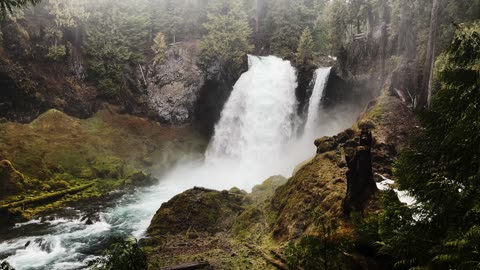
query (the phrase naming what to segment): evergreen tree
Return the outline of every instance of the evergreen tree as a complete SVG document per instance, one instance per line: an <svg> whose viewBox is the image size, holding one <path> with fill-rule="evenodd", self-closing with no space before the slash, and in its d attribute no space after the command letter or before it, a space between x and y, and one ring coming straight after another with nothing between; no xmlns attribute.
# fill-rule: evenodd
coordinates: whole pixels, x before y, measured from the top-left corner
<svg viewBox="0 0 480 270"><path fill-rule="evenodd" d="M46 3L45 8L54 19L54 24L46 28L46 33L45 38L48 45L48 49L47 58L57 61L64 57L67 53L67 47L61 42L66 31L73 30L75 34L75 42L79 43L81 27L84 22L88 19L89 13L87 10L87 1L85 0L72 1L64 0L48 0Z"/></svg>
<svg viewBox="0 0 480 270"><path fill-rule="evenodd" d="M334 0L329 3L327 7L325 16L328 27L328 42L330 46L329 51L335 55L336 55L338 50L343 47L344 41L346 36L347 28L347 24L348 12L346 4L343 0Z"/></svg>
<svg viewBox="0 0 480 270"><path fill-rule="evenodd" d="M174 43L177 41L177 36L180 30L183 23L183 17L180 16L179 5L179 1L169 0L165 0L163 12L160 26L162 30L166 35L168 40Z"/></svg>
<svg viewBox="0 0 480 270"><path fill-rule="evenodd" d="M312 9L307 8L303 2L298 0L291 1L289 0L277 0L270 3L267 24L268 31L264 31L270 33L269 40L271 49L274 54L285 58L294 59L299 39L302 32L305 28L314 26L315 18Z"/></svg>
<svg viewBox="0 0 480 270"><path fill-rule="evenodd" d="M302 69L308 69L312 67L313 65L312 61L313 61L314 54L313 49L314 47L313 40L311 32L309 28L306 28L302 33L297 47L296 58L296 65Z"/></svg>
<svg viewBox="0 0 480 270"><path fill-rule="evenodd" d="M87 56L87 63L90 79L98 82L98 86L99 94L106 97L115 97L125 88L124 75L127 69L128 65L134 65L144 61L144 49L149 36L148 21L146 6L127 1L121 2L110 0L105 0L96 10L92 11L88 24L87 37L85 44Z"/></svg>
<svg viewBox="0 0 480 270"><path fill-rule="evenodd" d="M153 41L153 44L151 48L153 50L154 54L154 62L156 63L160 63L164 60L166 51L167 49L167 45L166 45L163 33L161 33L161 32L157 34Z"/></svg>
<svg viewBox="0 0 480 270"><path fill-rule="evenodd" d="M429 267L429 269L478 269L480 259L477 252L480 248L478 225L480 221L480 113L478 109L480 105L480 23L475 23L470 25L461 25L453 41L437 62L436 73L441 84L441 89L432 99L431 109L420 116L425 128L414 141L411 148L404 152L395 166L395 172L401 189L409 191L418 201L418 206L410 213L400 209L393 210L395 203L389 202L385 213L394 212L389 219L382 222L383 240L383 251L397 259L397 266L405 268L416 267Z"/></svg>
<svg viewBox="0 0 480 270"><path fill-rule="evenodd" d="M8 13L12 13L14 9L25 7L29 5L29 4L33 5L37 4L41 2L41 0L0 0L0 17L5 17Z"/></svg>
<svg viewBox="0 0 480 270"><path fill-rule="evenodd" d="M240 3L236 1L218 0L211 2L209 10L208 20L204 25L207 31L207 33L202 40L201 45L202 52L201 53L202 61L208 65L218 65L220 70L227 79L231 79L230 76L236 77L241 71L247 53L251 51L253 47L249 42L249 37L253 30L249 27L246 14L242 11Z"/></svg>

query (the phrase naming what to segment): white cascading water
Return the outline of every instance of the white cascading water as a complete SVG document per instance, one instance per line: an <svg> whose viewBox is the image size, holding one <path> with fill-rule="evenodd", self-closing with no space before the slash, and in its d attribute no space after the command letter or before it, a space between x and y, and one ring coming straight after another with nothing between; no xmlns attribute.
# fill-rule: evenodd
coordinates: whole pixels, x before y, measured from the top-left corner
<svg viewBox="0 0 480 270"><path fill-rule="evenodd" d="M248 56L249 71L242 75L235 85L232 93L222 112L221 119L215 129L215 134L206 155L207 159L232 158L241 160L258 159L271 154L279 154L283 146L292 138L296 106L295 90L296 86L296 78L295 71L289 62L272 56L266 57Z"/></svg>
<svg viewBox="0 0 480 270"><path fill-rule="evenodd" d="M315 82L309 104L306 125L305 123L304 136L310 139L314 139L321 131L318 130L321 128L321 101L331 70L331 66L326 68L318 68L315 72Z"/></svg>
<svg viewBox="0 0 480 270"><path fill-rule="evenodd" d="M296 165L313 154L311 141L305 150L293 145L302 138L295 137L297 103L295 97L296 79L295 70L289 62L272 56L266 57L249 56L249 70L243 74L235 85L230 98L225 105L221 118L215 129L215 134L205 156L205 160L185 162L177 166L155 186L124 197L118 202L117 206L100 214L100 221L92 225L86 225L79 220L82 213L78 213L78 218L73 220L59 219L48 222L34 221L24 224L19 224L5 241L0 244L0 260L6 259L16 270L33 269L74 269L85 268L87 261L95 258L94 254L103 248L112 236L132 234L137 237L142 237L154 214L161 204L187 189L198 186L222 190L236 186L248 190L270 176L281 174L289 176ZM296 154L290 153L293 148Z"/></svg>

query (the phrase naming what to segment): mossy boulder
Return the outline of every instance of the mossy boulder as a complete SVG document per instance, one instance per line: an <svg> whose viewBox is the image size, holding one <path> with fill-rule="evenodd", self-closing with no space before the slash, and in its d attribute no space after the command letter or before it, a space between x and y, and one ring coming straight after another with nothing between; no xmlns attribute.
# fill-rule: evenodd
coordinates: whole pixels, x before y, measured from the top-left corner
<svg viewBox="0 0 480 270"><path fill-rule="evenodd" d="M334 150L336 148L337 144L333 137L323 137L322 138L315 140L315 142L314 143L317 148L317 153L319 154Z"/></svg>
<svg viewBox="0 0 480 270"><path fill-rule="evenodd" d="M254 203L259 204L263 203L270 199L273 195L276 189L281 186L287 182L287 179L282 176L278 175L276 176L272 176L265 180L262 184L254 186L251 193L247 195Z"/></svg>
<svg viewBox="0 0 480 270"><path fill-rule="evenodd" d="M275 192L268 206L270 212L274 215L271 225L274 239L277 241L285 241L293 238L297 238L304 234L315 230L314 220L312 215L315 210L319 211L329 216L336 218L341 218L342 214L342 200L346 193L346 168L341 166L342 159L342 155L340 151L332 151L321 154L317 154L315 158L301 168L290 178L286 184L279 187Z"/></svg>
<svg viewBox="0 0 480 270"><path fill-rule="evenodd" d="M354 128L359 129L366 128L372 131L374 138L377 143L394 145L399 150L405 147L408 141L409 136L418 128L418 122L415 117L413 109L396 94L389 91L386 87L382 91L380 96L369 103L366 110L359 118Z"/></svg>
<svg viewBox="0 0 480 270"><path fill-rule="evenodd" d="M10 161L6 160L2 160L0 163L0 199L7 196L18 195L25 191L28 186L28 179L21 173L15 169Z"/></svg>
<svg viewBox="0 0 480 270"><path fill-rule="evenodd" d="M94 117L86 119L77 119L57 110L49 110L29 124L6 122L0 123L0 159L6 159L0 165L0 204L9 204L20 201L41 198L49 194L87 185L90 187L79 192L33 205L21 210L26 218L44 215L74 203L87 202L100 198L105 200L105 195L116 189L127 191L136 186L144 186L156 183L156 179L152 175L161 174L181 158L203 152L206 145L206 139L187 126L182 128L165 127L155 122L128 115L121 115L107 111L99 111Z"/></svg>
<svg viewBox="0 0 480 270"><path fill-rule="evenodd" d="M227 191L217 191L200 188L193 188L178 195L162 205L153 218L147 231L150 236L156 236L168 234L182 234L190 230L192 231L214 233L230 229L234 222L238 214L244 210L243 203L245 196L237 193L231 193Z"/></svg>

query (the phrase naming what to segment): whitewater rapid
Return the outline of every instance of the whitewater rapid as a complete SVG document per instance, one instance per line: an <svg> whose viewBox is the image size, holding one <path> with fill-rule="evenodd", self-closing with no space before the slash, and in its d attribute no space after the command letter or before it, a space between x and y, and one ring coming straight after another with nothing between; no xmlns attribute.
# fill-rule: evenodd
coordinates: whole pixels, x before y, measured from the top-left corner
<svg viewBox="0 0 480 270"><path fill-rule="evenodd" d="M151 219L162 203L167 201L177 194L196 186L222 190L234 187L249 190L270 176L280 174L289 177L296 165L314 155L313 138L324 134L313 126L321 119L320 101L331 69L319 69L316 73L316 81L310 102L310 106L304 132L298 132L302 122L296 113L298 105L295 97L296 81L296 71L289 62L273 56L265 57L249 56L249 70L242 75L235 85L230 97L225 105L204 159L182 162L161 178L159 184L152 187L140 189L134 194L124 196L116 205L99 214L99 221L91 225L86 225L80 220L84 214L77 210L76 217L70 219L56 218L51 221L43 222L36 220L23 224L18 224L0 244L0 262L4 259L18 270L43 269L84 269L88 261L96 258L112 237L119 236L133 235L138 238L143 237Z"/></svg>

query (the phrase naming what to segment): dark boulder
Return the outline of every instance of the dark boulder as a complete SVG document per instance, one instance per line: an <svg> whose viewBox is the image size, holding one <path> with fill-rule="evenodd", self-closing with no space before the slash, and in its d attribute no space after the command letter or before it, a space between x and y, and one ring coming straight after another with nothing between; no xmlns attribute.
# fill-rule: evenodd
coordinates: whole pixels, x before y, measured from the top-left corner
<svg viewBox="0 0 480 270"><path fill-rule="evenodd" d="M246 195L224 191L217 191L196 187L176 196L162 205L153 218L147 231L150 236L156 236L170 234L181 234L189 231L215 233L230 229L236 218L244 209L242 205Z"/></svg>
<svg viewBox="0 0 480 270"><path fill-rule="evenodd" d="M373 142L371 132L367 129L363 129L360 135L360 146L356 147L351 155L347 155L346 157L348 168L347 175L347 193L343 203L343 211L345 215L349 215L353 211L362 211L370 198L378 190L374 179L372 167L372 156L371 149Z"/></svg>

